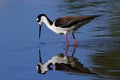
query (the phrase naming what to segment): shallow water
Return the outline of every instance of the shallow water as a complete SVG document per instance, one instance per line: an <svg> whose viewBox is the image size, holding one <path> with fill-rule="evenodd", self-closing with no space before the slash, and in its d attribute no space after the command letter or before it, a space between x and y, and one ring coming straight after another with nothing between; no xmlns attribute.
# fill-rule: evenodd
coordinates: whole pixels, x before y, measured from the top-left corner
<svg viewBox="0 0 120 80"><path fill-rule="evenodd" d="M120 64L119 66L120 61L119 56L120 58L120 25L120 1L118 0L114 1L110 0L97 0L99 1L93 0L58 0L60 1L52 0L52 6L50 0L43 1L41 0L22 0L18 1L14 0L1 0L0 3L0 47L0 75L1 75L0 79L3 80L28 80L26 79L33 80L33 79L40 80L51 80L58 79L67 80L65 79L74 80L95 80L119 80L120 78ZM75 47L73 44L73 40L71 35L69 35L69 41L70 45L69 48L65 46L65 40L63 35L57 35L55 34L51 31L44 25L43 24L41 38L39 41L38 36L38 25L36 21L36 16L41 13L45 13L52 20L53 20L61 16L70 15L89 15L102 14L102 16L98 17L88 24L84 26L75 33L76 37L78 41L79 46ZM64 61L68 60L68 62L65 62L60 64L56 63L56 65L51 65L52 70L47 71L46 74L41 74L37 71L36 67L39 62L40 58L42 59L42 63L44 64L47 62L52 61L52 58L58 55L61 54L68 55L68 59L64 60ZM78 60L76 65L81 65L81 68L77 67L77 69L70 66L70 63L75 62L70 60L74 60ZM84 72L84 71L88 71L89 72ZM91 74L91 73L95 73L96 74Z"/></svg>

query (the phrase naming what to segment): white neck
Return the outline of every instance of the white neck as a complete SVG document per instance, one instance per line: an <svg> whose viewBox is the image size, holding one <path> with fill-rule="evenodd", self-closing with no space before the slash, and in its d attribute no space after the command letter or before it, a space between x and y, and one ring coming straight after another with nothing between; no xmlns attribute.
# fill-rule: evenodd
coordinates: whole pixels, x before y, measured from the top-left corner
<svg viewBox="0 0 120 80"><path fill-rule="evenodd" d="M47 18L48 17L42 16L41 18L41 22L45 23L48 28L51 29L52 29L52 26Z"/></svg>
<svg viewBox="0 0 120 80"><path fill-rule="evenodd" d="M44 23L45 23L48 28L54 32L58 34L63 33L63 32L58 29L60 27L55 27L54 24L54 22L51 22L46 16L42 16L41 19L41 21L39 22ZM39 24L40 24L40 23L39 23Z"/></svg>

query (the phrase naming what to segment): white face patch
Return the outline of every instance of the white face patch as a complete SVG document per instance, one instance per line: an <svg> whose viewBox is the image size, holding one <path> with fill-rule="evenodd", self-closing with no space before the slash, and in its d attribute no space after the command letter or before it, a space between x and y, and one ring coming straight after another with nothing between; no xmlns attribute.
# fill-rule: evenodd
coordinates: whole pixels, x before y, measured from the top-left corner
<svg viewBox="0 0 120 80"><path fill-rule="evenodd" d="M39 20L37 17L36 21L38 22Z"/></svg>

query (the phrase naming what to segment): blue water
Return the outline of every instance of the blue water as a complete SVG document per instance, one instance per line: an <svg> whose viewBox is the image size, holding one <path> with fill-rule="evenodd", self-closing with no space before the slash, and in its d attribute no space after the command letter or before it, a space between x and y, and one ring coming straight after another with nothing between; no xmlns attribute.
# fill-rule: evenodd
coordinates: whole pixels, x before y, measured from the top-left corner
<svg viewBox="0 0 120 80"><path fill-rule="evenodd" d="M99 0L98 1L94 0L88 1L90 0L65 0L58 0L60 1L52 0L44 0L46 1L40 0L18 0L20 1L12 0L1 0L0 3L0 76L1 74L0 79L3 80L10 80L8 79L15 80L53 80L57 79L68 80L66 79L73 80L92 80L96 79L101 80L116 80L120 79L120 64L119 66L120 61L119 57L120 49L120 15L119 11L120 6L119 1L114 1L114 2L110 0L109 1ZM78 60L78 61L91 71L100 75L82 74L73 74L75 73L69 74L67 72L56 70L51 70L47 72L43 75L44 74L39 74L36 68L36 67L39 62L39 50L41 51L41 55L43 63L47 62L49 60L54 56L59 55L57 54L61 53L65 54L66 51L65 40L63 35L58 35L49 30L44 24L42 28L41 38L39 41L38 36L38 24L36 21L36 16L41 13L45 13L51 20L53 20L61 16L70 15L86 15L103 14L102 16L97 18L77 31L75 35L78 41L79 46L76 49L76 51L74 55ZM68 55L71 56L74 49L72 36L69 34L69 39L70 47L69 45Z"/></svg>

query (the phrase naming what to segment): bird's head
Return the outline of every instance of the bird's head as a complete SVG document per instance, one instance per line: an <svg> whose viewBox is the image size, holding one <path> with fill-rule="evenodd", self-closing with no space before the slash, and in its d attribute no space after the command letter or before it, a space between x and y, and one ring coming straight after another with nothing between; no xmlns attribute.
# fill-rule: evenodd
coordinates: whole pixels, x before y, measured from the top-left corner
<svg viewBox="0 0 120 80"><path fill-rule="evenodd" d="M42 20L43 22L42 18L47 16L44 14L40 14L37 16L37 20L36 21L40 24L38 25L42 25Z"/></svg>

